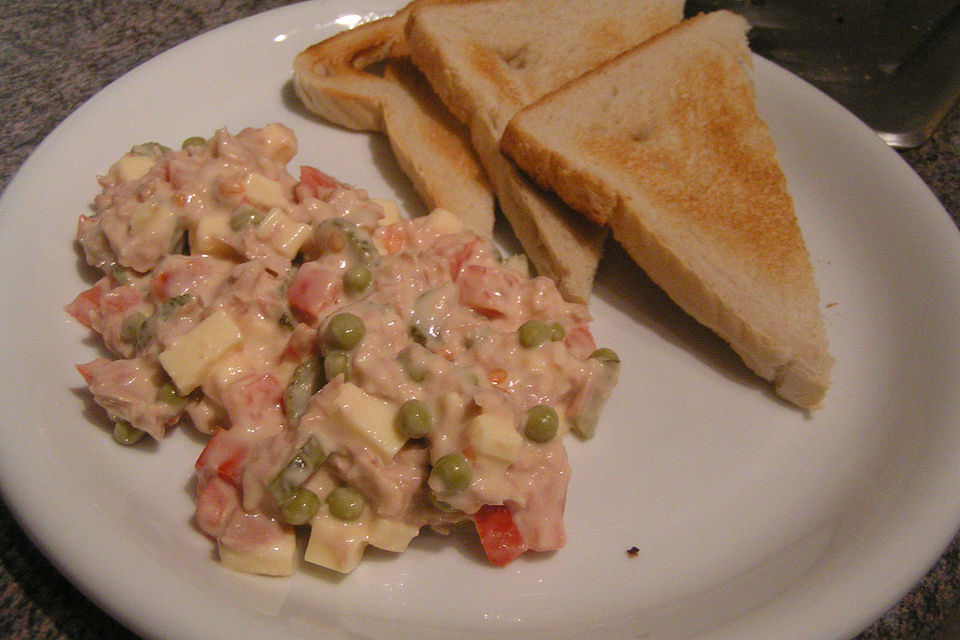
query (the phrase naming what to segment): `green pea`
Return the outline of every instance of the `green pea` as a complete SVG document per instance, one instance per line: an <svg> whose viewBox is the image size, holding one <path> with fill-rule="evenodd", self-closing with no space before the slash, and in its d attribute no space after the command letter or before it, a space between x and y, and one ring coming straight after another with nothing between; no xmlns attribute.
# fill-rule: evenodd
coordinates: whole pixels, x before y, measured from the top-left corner
<svg viewBox="0 0 960 640"><path fill-rule="evenodd" d="M433 466L433 473L436 474L440 481L443 485L447 493L457 493L467 488L470 484L472 480L472 473L469 463L463 455L458 453L450 453L439 458Z"/></svg>
<svg viewBox="0 0 960 640"><path fill-rule="evenodd" d="M264 214L260 211L254 208L248 206L239 209L232 214L229 223L232 230L238 232L248 227L259 225L264 220Z"/></svg>
<svg viewBox="0 0 960 640"><path fill-rule="evenodd" d="M421 438L426 436L430 431L432 424L432 417L425 403L418 399L411 399L403 403L400 408L397 415L397 423L399 431L404 435L410 438Z"/></svg>
<svg viewBox="0 0 960 640"><path fill-rule="evenodd" d="M207 143L205 138L198 136L192 136L185 139L182 144L182 149L186 149L191 146L201 146Z"/></svg>
<svg viewBox="0 0 960 640"><path fill-rule="evenodd" d="M122 445L132 445L138 442L144 435L143 431L132 426L130 422L123 420L116 420L114 424L113 437L116 442Z"/></svg>
<svg viewBox="0 0 960 640"><path fill-rule="evenodd" d="M534 320L529 320L520 326L518 332L518 338L521 345L526 348L534 348L550 340L551 335L551 331L548 325L540 321Z"/></svg>
<svg viewBox="0 0 960 640"><path fill-rule="evenodd" d="M620 360L616 352L608 348L599 348L592 353L590 357L597 359L603 363L612 363L619 364Z"/></svg>
<svg viewBox="0 0 960 640"><path fill-rule="evenodd" d="M158 157L163 153L171 151L170 147L151 141L135 145L131 149L130 153L137 155L149 156L154 158Z"/></svg>
<svg viewBox="0 0 960 640"><path fill-rule="evenodd" d="M413 382L421 383L426 379L428 372L425 366L417 363L414 363L404 366L404 370Z"/></svg>
<svg viewBox="0 0 960 640"><path fill-rule="evenodd" d="M325 379L328 382L332 380L339 374L343 374L345 380L349 380L351 376L350 355L340 350L335 350L329 352L325 357L323 362Z"/></svg>
<svg viewBox="0 0 960 640"><path fill-rule="evenodd" d="M320 444L314 437L310 436L293 457L266 487L280 505L286 502L297 488L301 485L322 465L326 458L326 454Z"/></svg>
<svg viewBox="0 0 960 640"><path fill-rule="evenodd" d="M295 490L285 502L281 506L281 514L284 520L293 525L300 525L308 523L318 512L320 504L320 500L316 494L308 489L302 487Z"/></svg>
<svg viewBox="0 0 960 640"><path fill-rule="evenodd" d="M192 296L188 294L183 294L169 298L157 306L156 312L161 318L166 319L175 311L186 304L191 300Z"/></svg>
<svg viewBox="0 0 960 640"><path fill-rule="evenodd" d="M133 276L135 272L131 269L122 266L117 263L112 263L109 269L111 275L118 285L130 285L133 281Z"/></svg>
<svg viewBox="0 0 960 640"><path fill-rule="evenodd" d="M411 380L418 383L422 382L426 379L428 372L426 364L422 357L417 356L409 346L399 353L397 359L402 369Z"/></svg>
<svg viewBox="0 0 960 640"><path fill-rule="evenodd" d="M141 329L148 318L143 312L136 312L123 319L120 330L120 337L121 341L127 344L137 344Z"/></svg>
<svg viewBox="0 0 960 640"><path fill-rule="evenodd" d="M364 498L359 492L352 488L347 486L339 486L330 493L326 499L331 515L339 519L346 521L353 521L360 517L363 511L365 504Z"/></svg>
<svg viewBox="0 0 960 640"><path fill-rule="evenodd" d="M352 296L361 293L367 289L371 283L372 279L372 272L366 265L356 265L347 269L343 276L343 283L345 291Z"/></svg>
<svg viewBox="0 0 960 640"><path fill-rule="evenodd" d="M342 312L332 317L327 325L326 334L326 343L337 349L350 350L359 345L365 334L365 327L361 318L349 312Z"/></svg>
<svg viewBox="0 0 960 640"><path fill-rule="evenodd" d="M170 382L165 382L158 390L156 399L161 402L174 405L182 403L186 401L186 398L180 394L174 385Z"/></svg>
<svg viewBox="0 0 960 640"><path fill-rule="evenodd" d="M560 322L554 321L548 325L550 332L550 341L562 341L565 336L565 330L563 326Z"/></svg>
<svg viewBox="0 0 960 640"><path fill-rule="evenodd" d="M433 492L427 492L427 498L430 505L437 510L444 513L452 513L457 511L457 509L448 503L441 501Z"/></svg>
<svg viewBox="0 0 960 640"><path fill-rule="evenodd" d="M528 409L524 432L527 438L535 442L542 443L546 442L556 436L558 430L559 422L558 414L553 408L548 405L538 405Z"/></svg>

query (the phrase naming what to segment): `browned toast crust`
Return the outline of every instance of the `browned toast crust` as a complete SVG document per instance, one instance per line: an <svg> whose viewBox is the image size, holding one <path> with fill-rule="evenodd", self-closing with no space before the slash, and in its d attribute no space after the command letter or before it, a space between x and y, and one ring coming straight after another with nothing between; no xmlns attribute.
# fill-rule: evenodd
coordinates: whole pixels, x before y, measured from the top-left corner
<svg viewBox="0 0 960 640"><path fill-rule="evenodd" d="M610 226L615 237L642 268L687 312L725 339L758 374L772 381L779 395L802 407L819 406L829 385L830 359L812 267L770 133L757 112L745 35L746 21L724 11L694 18L607 63L521 112L507 126L500 145L530 174L592 220Z"/></svg>
<svg viewBox="0 0 960 640"><path fill-rule="evenodd" d="M407 17L415 6L456 0L416 0L395 14L342 32L303 51L294 59L294 85L297 95L309 110L334 123L353 129L386 133L399 164L429 208L441 207L452 211L476 232L489 236L493 228L495 202L491 187L470 144L466 128L444 108L420 73L406 59L406 43L403 30ZM369 67L382 64L382 74L374 73Z"/></svg>

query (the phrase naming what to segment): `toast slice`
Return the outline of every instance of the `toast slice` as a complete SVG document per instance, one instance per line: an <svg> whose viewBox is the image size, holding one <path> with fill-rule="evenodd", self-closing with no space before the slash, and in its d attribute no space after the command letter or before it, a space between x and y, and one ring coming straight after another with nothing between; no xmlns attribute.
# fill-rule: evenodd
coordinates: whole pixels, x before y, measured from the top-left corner
<svg viewBox="0 0 960 640"><path fill-rule="evenodd" d="M494 187L501 208L538 273L552 277L568 300L587 302L607 231L575 213L516 169L498 148L506 122L520 109L568 81L682 20L683 0L611 0L587 3L580 0L481 0L461 4L438 4L414 8L407 23L407 43L412 61L420 68L444 103L469 128L472 142Z"/></svg>
<svg viewBox="0 0 960 640"><path fill-rule="evenodd" d="M602 66L516 114L506 129L501 146L522 168L596 223L608 225L629 254L685 311L725 339L756 373L773 382L777 394L801 407L818 407L827 391L832 363L811 264L768 128L758 115L751 75L752 61L746 38L747 22L733 13L719 11L694 17Z"/></svg>
<svg viewBox="0 0 960 640"><path fill-rule="evenodd" d="M446 0L416 0L395 14L342 32L303 51L294 59L294 88L307 109L329 121L354 130L382 132L386 134L400 166L430 209L440 207L450 210L477 233L490 237L494 223L495 199L490 184L470 144L466 127L450 114L435 95L424 78L405 56L404 25L412 7ZM382 76L377 72L382 62Z"/></svg>

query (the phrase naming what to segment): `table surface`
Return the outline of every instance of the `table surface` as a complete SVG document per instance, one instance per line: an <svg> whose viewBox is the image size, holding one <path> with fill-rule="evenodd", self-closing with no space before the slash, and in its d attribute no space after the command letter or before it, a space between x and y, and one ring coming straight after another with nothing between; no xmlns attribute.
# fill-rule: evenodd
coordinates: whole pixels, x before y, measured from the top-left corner
<svg viewBox="0 0 960 640"><path fill-rule="evenodd" d="M25 0L0 3L0 99L5 115L0 121L0 192L30 153L62 120L105 85L146 60L204 31L288 3L283 0L178 0L146 3L141 0ZM73 587L30 542L6 508L0 502L0 638L40 640L133 640L137 637L113 621ZM886 640L930 637L943 623L944 618L960 604L960 538L959 534L923 580L891 610L858 636L856 640ZM934 136L921 147L900 153L941 200L954 221L960 225L960 110L955 110Z"/></svg>

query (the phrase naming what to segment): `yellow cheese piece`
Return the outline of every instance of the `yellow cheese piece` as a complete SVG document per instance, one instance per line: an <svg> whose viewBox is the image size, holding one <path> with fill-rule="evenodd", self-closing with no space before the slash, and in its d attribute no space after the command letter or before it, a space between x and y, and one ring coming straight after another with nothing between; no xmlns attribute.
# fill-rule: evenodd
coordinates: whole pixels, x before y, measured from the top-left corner
<svg viewBox="0 0 960 640"><path fill-rule="evenodd" d="M400 213L398 206L395 201L385 199L371 198L371 202L380 206L383 210L383 217L377 220L377 225L381 227L385 227L400 221L403 219Z"/></svg>
<svg viewBox="0 0 960 640"><path fill-rule="evenodd" d="M207 215L200 218L196 226L190 233L190 250L192 255L207 255L225 258L233 258L236 253L233 247L226 243L225 238L229 237L230 232L229 217L225 215Z"/></svg>
<svg viewBox="0 0 960 640"><path fill-rule="evenodd" d="M359 563L367 544L369 512L366 508L359 518L353 521L343 521L331 515L325 504L311 522L311 532L304 556L305 561L342 573L350 573Z"/></svg>
<svg viewBox="0 0 960 640"><path fill-rule="evenodd" d="M386 461L392 459L407 440L396 428L397 407L366 393L350 382L343 384L338 388L333 400L339 420L343 425L356 433L381 454Z"/></svg>
<svg viewBox="0 0 960 640"><path fill-rule="evenodd" d="M522 437L508 417L482 413L469 421L466 426L468 441L477 453L492 457L510 463L516 462L519 458L523 442Z"/></svg>
<svg viewBox="0 0 960 640"><path fill-rule="evenodd" d="M368 535L368 544L377 548L393 552L401 552L405 550L412 539L419 534L419 528L396 519L388 518L374 517L370 523Z"/></svg>
<svg viewBox="0 0 960 640"><path fill-rule="evenodd" d="M285 195L284 189L282 184L258 173L249 173L244 181L245 193L248 200L253 203L262 205L266 207L281 207L291 205Z"/></svg>
<svg viewBox="0 0 960 640"><path fill-rule="evenodd" d="M274 576L287 576L292 575L296 567L296 537L292 530L284 533L279 538L271 538L270 542L241 549L233 548L223 541L218 539L217 543L220 562L224 565L236 571L247 573Z"/></svg>
<svg viewBox="0 0 960 640"><path fill-rule="evenodd" d="M131 235L143 238L153 236L164 238L172 236L178 222L178 216L174 210L156 203L142 203L133 210L129 222Z"/></svg>
<svg viewBox="0 0 960 640"><path fill-rule="evenodd" d="M273 208L257 228L256 233L258 239L269 244L286 258L292 260L305 242L311 237L311 226L292 220L281 208Z"/></svg>
<svg viewBox="0 0 960 640"><path fill-rule="evenodd" d="M161 364L176 386L179 392L184 395L189 393L198 386L203 375L211 364L232 347L240 342L243 336L240 329L230 316L223 310L218 310L201 322L187 333L179 337L158 356Z"/></svg>
<svg viewBox="0 0 960 640"><path fill-rule="evenodd" d="M122 157L117 164L118 174L121 180L128 182L141 178L152 168L157 159L148 156L133 154L129 154Z"/></svg>

